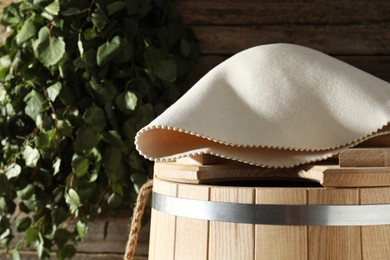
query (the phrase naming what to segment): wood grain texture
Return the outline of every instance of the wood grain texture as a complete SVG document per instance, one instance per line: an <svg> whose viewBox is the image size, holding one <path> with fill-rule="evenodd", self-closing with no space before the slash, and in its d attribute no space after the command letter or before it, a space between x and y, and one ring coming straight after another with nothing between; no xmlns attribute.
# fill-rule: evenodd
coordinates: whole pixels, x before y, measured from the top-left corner
<svg viewBox="0 0 390 260"><path fill-rule="evenodd" d="M390 186L390 167L347 167L341 168L336 166L324 170L324 175L322 185L326 187L359 187L382 186Z"/></svg>
<svg viewBox="0 0 390 260"><path fill-rule="evenodd" d="M233 162L229 164L207 165L190 165L168 162L159 162L155 164L155 175L161 179L179 182L199 184L202 183L210 183L230 181L239 180L237 181L248 180L303 180L307 179L312 180L322 181L322 172L316 172L313 174L309 172L302 172L302 173L295 169L273 169Z"/></svg>
<svg viewBox="0 0 390 260"><path fill-rule="evenodd" d="M209 246L209 256L208 260L220 260L254 259L254 245L255 243L254 238L255 230L254 225L250 224L231 223L210 221ZM247 203L254 203L254 188L226 187L222 187L212 186L210 193L210 200L215 201Z"/></svg>
<svg viewBox="0 0 390 260"><path fill-rule="evenodd" d="M208 248L209 222L205 220L199 220L181 217L177 217L176 222L176 240L175 259L196 260L203 259L207 259L208 255ZM190 185L182 184L178 186L178 197L183 198L201 200L209 200L209 186Z"/></svg>
<svg viewBox="0 0 390 260"><path fill-rule="evenodd" d="M385 24L342 25L334 26L296 25L287 25L274 26L268 25L253 27L239 27L217 26L194 26L193 30L199 41L201 49L203 54L231 54L259 45L272 43L285 42L302 45L333 55L345 55L362 54L366 55L381 54L386 54L390 53L390 44L389 46L390 38L389 27Z"/></svg>
<svg viewBox="0 0 390 260"><path fill-rule="evenodd" d="M159 259L171 260L175 259L175 241L176 216L170 215L153 210L152 213L151 238L150 243L154 245L150 247L149 254L149 259L153 260L161 260ZM153 187L153 191L166 195L173 196L177 196L177 186L175 183L163 181L158 179L159 178L154 178Z"/></svg>
<svg viewBox="0 0 390 260"><path fill-rule="evenodd" d="M352 260L361 259L361 241L360 226L345 226L341 227L333 226L308 226L308 259L323 260ZM359 194L358 189L310 189L308 193L308 204L313 204L317 205L326 204L335 205L339 204L342 205L359 204Z"/></svg>
<svg viewBox="0 0 390 260"><path fill-rule="evenodd" d="M340 167L337 165L306 165L288 169L271 169L242 164L201 165L184 165L177 163L160 162L155 164L155 175L162 179L178 182L199 184L224 182L229 181L258 180L310 181L318 183L325 187L360 187L383 186L390 186L390 167Z"/></svg>
<svg viewBox="0 0 390 260"><path fill-rule="evenodd" d="M390 237L390 225L382 225L378 226L362 226L362 252L364 260L373 260L390 259L390 249L389 245ZM390 188L371 188L361 189L360 199L362 204L390 204Z"/></svg>
<svg viewBox="0 0 390 260"><path fill-rule="evenodd" d="M195 25L206 24L225 25L246 25L251 24L255 25L264 24L337 24L364 23L372 23L381 22L384 20L390 20L390 3L385 1L370 1L358 0L353 2L347 1L275 1L246 0L242 1L228 0L223 1L213 0L206 0L202 1L196 0L183 0L175 2L186 24Z"/></svg>
<svg viewBox="0 0 390 260"><path fill-rule="evenodd" d="M103 253L114 253L123 254L125 250L125 246L128 238L129 226L131 215L130 209L125 217L125 213L121 216L106 218L100 218L89 223L89 230L87 235L82 242L78 244L77 248L78 252ZM137 255L147 255L148 251L149 235L150 226L148 225L141 229L141 231L136 252ZM104 235L104 229L107 221L109 221L108 226L107 238Z"/></svg>
<svg viewBox="0 0 390 260"><path fill-rule="evenodd" d="M260 260L265 259L265 254L267 260L279 260L283 259L294 260L307 260L307 226L256 225L255 234L255 259ZM303 205L307 204L306 192L307 192L305 188L290 189L276 188L256 188L256 204L294 204Z"/></svg>
<svg viewBox="0 0 390 260"><path fill-rule="evenodd" d="M349 149L342 151L339 155L339 163L340 167L383 167L390 166L390 148L355 148L353 149Z"/></svg>

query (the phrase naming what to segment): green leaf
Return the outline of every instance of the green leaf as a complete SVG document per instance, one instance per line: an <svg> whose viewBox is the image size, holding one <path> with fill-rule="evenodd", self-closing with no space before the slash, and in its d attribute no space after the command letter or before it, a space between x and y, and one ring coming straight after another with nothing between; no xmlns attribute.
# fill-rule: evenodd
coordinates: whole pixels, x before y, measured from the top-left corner
<svg viewBox="0 0 390 260"><path fill-rule="evenodd" d="M168 59L164 59L154 63L152 66L152 72L163 81L172 82L176 81L177 73L177 69L176 65L174 61Z"/></svg>
<svg viewBox="0 0 390 260"><path fill-rule="evenodd" d="M88 227L87 224L79 220L78 222L77 220L76 226L77 232L80 238L83 239L86 235L88 231Z"/></svg>
<svg viewBox="0 0 390 260"><path fill-rule="evenodd" d="M121 137L118 133L118 132L114 130L110 130L110 131L104 133L103 137L105 142L112 145L117 147L121 149L119 150L126 151L127 147L123 142Z"/></svg>
<svg viewBox="0 0 390 260"><path fill-rule="evenodd" d="M99 136L90 126L86 125L83 125L78 129L76 138L73 144L76 152L82 153L90 150L94 147L99 143Z"/></svg>
<svg viewBox="0 0 390 260"><path fill-rule="evenodd" d="M57 148L59 144L59 136L56 128L54 128L48 131L46 131L42 130L35 139L35 146L40 152L41 157L44 159L52 159L55 154Z"/></svg>
<svg viewBox="0 0 390 260"><path fill-rule="evenodd" d="M92 89L96 95L97 99L103 104L107 105L115 98L117 94L117 90L113 84L108 84L106 81L104 85L93 80L92 80L89 82Z"/></svg>
<svg viewBox="0 0 390 260"><path fill-rule="evenodd" d="M24 99L25 103L26 101L25 113L32 118L35 122L37 116L45 107L45 100L42 95L34 90L32 90Z"/></svg>
<svg viewBox="0 0 390 260"><path fill-rule="evenodd" d="M52 2L52 3L45 7L45 11L46 11L52 15L58 15L60 10L60 7L59 0L56 0Z"/></svg>
<svg viewBox="0 0 390 260"><path fill-rule="evenodd" d="M57 229L54 235L54 240L55 242L60 248L64 246L72 237L72 233L65 229L61 228L59 229Z"/></svg>
<svg viewBox="0 0 390 260"><path fill-rule="evenodd" d="M99 46L97 53L96 59L99 66L103 66L106 64L111 60L117 56L120 52L120 44L114 41L115 37L111 42L107 42Z"/></svg>
<svg viewBox="0 0 390 260"><path fill-rule="evenodd" d="M127 14L130 16L131 16L138 12L138 6L135 1L125 1L126 5Z"/></svg>
<svg viewBox="0 0 390 260"><path fill-rule="evenodd" d="M116 97L116 103L121 111L125 113L128 113L132 111L136 108L137 104L137 97L133 92L129 91L126 91Z"/></svg>
<svg viewBox="0 0 390 260"><path fill-rule="evenodd" d="M44 245L44 241L41 233L39 231L38 233L39 241L37 241L36 245L36 249L39 259L43 259L43 256L46 250L45 249Z"/></svg>
<svg viewBox="0 0 390 260"><path fill-rule="evenodd" d="M59 259L72 259L76 253L76 249L74 245L68 244L66 244L57 251L57 255Z"/></svg>
<svg viewBox="0 0 390 260"><path fill-rule="evenodd" d="M23 200L27 200L31 198L33 195L35 191L34 185L30 184L28 185L23 189L18 191L17 192L18 197L19 197Z"/></svg>
<svg viewBox="0 0 390 260"><path fill-rule="evenodd" d="M87 40L91 40L95 38L96 38L97 34L95 30L93 28L89 28L85 30L84 33L84 38Z"/></svg>
<svg viewBox="0 0 390 260"><path fill-rule="evenodd" d="M107 16L105 14L101 9L97 9L96 11L92 13L92 22L96 28L98 32L102 31L106 25L108 20Z"/></svg>
<svg viewBox="0 0 390 260"><path fill-rule="evenodd" d="M46 27L42 27L38 34L38 39L34 43L34 51L37 57L47 66L51 66L57 64L65 54L65 43L62 37L55 37L51 35L49 29Z"/></svg>
<svg viewBox="0 0 390 260"><path fill-rule="evenodd" d="M26 146L23 152L23 158L24 156L26 166L34 168L36 165L40 157L39 151L36 149L29 146Z"/></svg>
<svg viewBox="0 0 390 260"><path fill-rule="evenodd" d="M20 254L18 250L18 248L17 250L16 248L12 250L12 256L13 260L20 260L21 258Z"/></svg>
<svg viewBox="0 0 390 260"><path fill-rule="evenodd" d="M53 220L53 223L57 225L63 222L68 219L69 216L70 218L69 214L68 210L67 210L62 207L60 207L52 209L52 212L51 212Z"/></svg>
<svg viewBox="0 0 390 260"><path fill-rule="evenodd" d="M63 85L60 92L59 98L64 105L72 105L75 101L76 99L75 94L70 87L65 84L63 84Z"/></svg>
<svg viewBox="0 0 390 260"><path fill-rule="evenodd" d="M148 180L148 176L144 174L134 173L136 174L132 174L130 177L133 184L133 186L136 192L139 193L140 190L144 183Z"/></svg>
<svg viewBox="0 0 390 260"><path fill-rule="evenodd" d="M8 73L10 69L11 63L11 59L9 55L5 55L0 58L0 78L3 79ZM1 102L1 97L0 100Z"/></svg>
<svg viewBox="0 0 390 260"><path fill-rule="evenodd" d="M83 55L84 51L83 42L80 40L78 40L77 44L80 55Z"/></svg>
<svg viewBox="0 0 390 260"><path fill-rule="evenodd" d="M49 87L47 88L47 92L50 100L53 102L55 101L61 90L62 86L61 82L57 82L55 83Z"/></svg>
<svg viewBox="0 0 390 260"><path fill-rule="evenodd" d="M134 54L133 45L129 42L128 41L118 37L121 40L117 42L120 44L120 55L117 56L114 61L117 64L121 64L130 61ZM128 70L127 73L124 75L129 75L130 73Z"/></svg>
<svg viewBox="0 0 390 260"><path fill-rule="evenodd" d="M85 175L88 171L89 167L89 163L88 158L75 154L72 159L72 169L76 176L80 178L81 177Z"/></svg>
<svg viewBox="0 0 390 260"><path fill-rule="evenodd" d="M111 16L116 13L122 10L126 7L126 3L123 1L116 1L114 2L113 2L107 6L107 12L109 16Z"/></svg>
<svg viewBox="0 0 390 260"><path fill-rule="evenodd" d="M53 175L55 175L59 173L60 172L61 160L60 158L56 158L56 159L53 165Z"/></svg>
<svg viewBox="0 0 390 260"><path fill-rule="evenodd" d="M87 109L84 114L83 117L84 122L85 122L94 130L99 133L105 128L106 124L107 124L104 110L97 106L95 106Z"/></svg>
<svg viewBox="0 0 390 260"><path fill-rule="evenodd" d="M65 197L66 203L68 204L71 211L73 213L78 209L80 205L81 205L79 196L75 190L71 188L68 192Z"/></svg>
<svg viewBox="0 0 390 260"><path fill-rule="evenodd" d="M38 233L39 233L37 229L34 227L29 227L26 232L24 237L26 241L27 246L29 246L35 241L38 239Z"/></svg>
<svg viewBox="0 0 390 260"><path fill-rule="evenodd" d="M27 230L31 225L31 221L30 217L26 217L22 218L17 221L17 226L16 224L17 230L18 232L22 232Z"/></svg>
<svg viewBox="0 0 390 260"><path fill-rule="evenodd" d="M30 39L35 36L37 30L32 19L28 19L23 25L21 29L17 34L16 37L16 41L17 45L20 45Z"/></svg>
<svg viewBox="0 0 390 260"><path fill-rule="evenodd" d="M0 190L0 194L4 194L8 192L8 191L11 186L10 187L10 182L6 176L7 175L1 174L0 175L0 185L1 189Z"/></svg>
<svg viewBox="0 0 390 260"><path fill-rule="evenodd" d="M73 131L72 126L68 120L57 120L57 128L58 130L63 136L72 137L72 133Z"/></svg>
<svg viewBox="0 0 390 260"><path fill-rule="evenodd" d="M112 193L107 200L109 206L114 209L119 207L122 201L122 197L118 194L116 193Z"/></svg>
<svg viewBox="0 0 390 260"><path fill-rule="evenodd" d="M19 164L14 163L10 165L9 165L6 170L6 175L8 179L15 178L13 177L17 177L19 176L21 172L21 168Z"/></svg>
<svg viewBox="0 0 390 260"><path fill-rule="evenodd" d="M117 170L121 162L122 158L122 153L120 149L118 147L109 145L111 146L106 147L103 154L103 161L105 168L109 171L113 171Z"/></svg>
<svg viewBox="0 0 390 260"><path fill-rule="evenodd" d="M15 25L21 22L22 18L20 16L16 5L12 4L9 5L4 8L4 9L3 17L1 19L1 23L4 25Z"/></svg>
<svg viewBox="0 0 390 260"><path fill-rule="evenodd" d="M122 184L118 183L114 183L112 186L112 190L116 193L123 197L124 193L123 187Z"/></svg>
<svg viewBox="0 0 390 260"><path fill-rule="evenodd" d="M61 11L61 15L64 16L71 16L78 15L84 12L87 12L87 9L83 10L79 10L81 9L72 6L67 9L63 11Z"/></svg>

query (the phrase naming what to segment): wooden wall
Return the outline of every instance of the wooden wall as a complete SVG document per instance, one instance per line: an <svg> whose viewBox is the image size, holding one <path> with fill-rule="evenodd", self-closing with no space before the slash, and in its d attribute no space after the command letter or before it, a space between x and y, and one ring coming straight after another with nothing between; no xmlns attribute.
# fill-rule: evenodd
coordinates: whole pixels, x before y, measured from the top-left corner
<svg viewBox="0 0 390 260"><path fill-rule="evenodd" d="M192 76L194 82L213 67L231 55L244 49L258 45L281 42L298 44L313 48L329 54L385 80L390 81L390 1L386 0L292 0L288 1L276 0L176 0L176 5L179 9L186 24L192 27L201 45L202 57Z"/></svg>

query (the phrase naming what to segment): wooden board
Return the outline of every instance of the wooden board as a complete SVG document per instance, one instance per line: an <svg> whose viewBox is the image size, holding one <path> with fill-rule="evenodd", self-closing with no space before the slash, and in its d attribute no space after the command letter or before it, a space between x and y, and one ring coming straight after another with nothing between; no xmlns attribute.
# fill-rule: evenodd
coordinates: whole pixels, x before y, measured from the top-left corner
<svg viewBox="0 0 390 260"><path fill-rule="evenodd" d="M390 166L390 148L355 148L353 149L348 149L341 152L339 156L339 163L340 167L385 167Z"/></svg>
<svg viewBox="0 0 390 260"><path fill-rule="evenodd" d="M176 222L176 236L175 259L196 260L203 259L207 259L208 251L209 222L206 220L199 220L188 218L181 217L177 217ZM201 186L194 189L193 185L178 185L178 197L187 199L208 200L209 198L209 187L205 186ZM194 239L198 243L193 243Z"/></svg>
<svg viewBox="0 0 390 260"><path fill-rule="evenodd" d="M153 209L152 211L151 234L150 241L151 245L149 249L149 259L153 260L168 259L175 259L175 240L176 216L164 214ZM166 195L173 196L177 196L177 186L175 183L163 181L155 181L153 184L153 191Z"/></svg>
<svg viewBox="0 0 390 260"><path fill-rule="evenodd" d="M185 165L174 162L163 163L159 162L155 164L154 171L155 176L165 180L170 180L178 182L191 183L207 183L238 180L248 180L273 179L277 178L282 179L293 179L297 174L295 170L291 169L271 169L248 165L246 164L198 165Z"/></svg>
<svg viewBox="0 0 390 260"><path fill-rule="evenodd" d="M271 169L242 164L202 165L184 165L173 162L171 163L155 163L155 176L163 179L177 182L192 183L213 183L230 181L249 180L273 180L296 181L310 181L318 183L325 187L358 187L381 186L390 186L390 167L340 167L336 165L308 165L290 169Z"/></svg>
<svg viewBox="0 0 390 260"><path fill-rule="evenodd" d="M332 24L369 23L382 22L390 19L390 4L385 1L369 1L361 0L353 1L353 4L347 1L311 1L299 0L289 1L261 0L263 1L249 0L240 1L232 0L224 0L222 5L220 1L214 0L182 0L175 3L187 24L206 25L211 23L221 25L246 25L251 24L255 25L266 24Z"/></svg>
<svg viewBox="0 0 390 260"><path fill-rule="evenodd" d="M346 226L342 227L332 226L308 226L308 259L323 260L352 260L361 259L361 241L360 226ZM308 204L319 205L323 204L334 205L344 205L359 204L359 189L311 189L308 194Z"/></svg>
<svg viewBox="0 0 390 260"><path fill-rule="evenodd" d="M250 224L220 222L210 221L209 246L209 260L234 259L254 259L254 251L255 245L254 236L255 230L254 225ZM218 187L212 186L210 192L210 200L213 201L232 202L241 203L247 203L254 204L254 189L249 188L229 187Z"/></svg>
<svg viewBox="0 0 390 260"><path fill-rule="evenodd" d="M287 42L306 46L333 55L352 55L357 53L367 55L390 53L390 46L386 43L390 42L390 35L388 25L384 24L372 24L362 25L357 25L320 26L312 25L264 25L260 27L242 27L208 26L193 26L193 30L200 43L202 54L227 54L236 53L251 47L270 43ZM374 46L370 44L376 42Z"/></svg>
<svg viewBox="0 0 390 260"><path fill-rule="evenodd" d="M267 260L293 259L306 260L307 258L307 226L260 225L256 225L256 229L255 238L256 242L255 246L256 250L255 255L255 260L260 260L264 259L265 251L267 255ZM307 189L303 188L290 189L270 188L256 188L256 204L276 204L303 205L307 204Z"/></svg>
<svg viewBox="0 0 390 260"><path fill-rule="evenodd" d="M284 259L299 260L351 260L360 259L364 260L383 259L390 259L390 248L388 244L390 240L390 225L372 226L288 226L244 224L191 219L165 214L165 216L176 218L174 238L169 240L173 246L160 238L151 238L151 243L158 243L150 247L159 252L167 251L158 247L173 248L174 252L163 258L154 252L150 252L150 259L157 259L172 260L177 259L218 260L254 259L259 260L267 259L274 260ZM155 178L156 192L165 191L159 187L166 184L174 185L177 192L177 197L195 199L239 203L306 205L354 205L365 204L370 205L386 203L390 203L390 187L360 188L318 188L242 187L235 187L204 185L196 185L168 182ZM152 223L152 230L156 230L153 234L158 236L164 231L171 233L167 227L171 224L165 221L160 215L157 221ZM163 214L153 210L153 214ZM168 192L173 188L167 188ZM167 238L166 234L163 239Z"/></svg>
<svg viewBox="0 0 390 260"><path fill-rule="evenodd" d="M363 259L390 259L390 248L389 244L390 238L390 225L381 225L379 226L362 226L362 240L363 248L362 246ZM368 188L366 189L361 189L360 196L361 204L390 204L390 190L386 188Z"/></svg>

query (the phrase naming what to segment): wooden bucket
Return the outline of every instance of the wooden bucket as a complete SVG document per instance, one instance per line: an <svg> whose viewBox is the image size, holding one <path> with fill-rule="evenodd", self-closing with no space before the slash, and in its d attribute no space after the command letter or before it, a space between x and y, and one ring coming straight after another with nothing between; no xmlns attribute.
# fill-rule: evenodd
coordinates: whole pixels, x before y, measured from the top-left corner
<svg viewBox="0 0 390 260"><path fill-rule="evenodd" d="M164 260L197 260L260 259L317 260L324 259L357 260L390 259L390 187L321 187L315 184L296 185L296 187L267 187L268 182L259 182L252 186L237 186L184 183L198 174L179 167L176 172L158 174L162 169L155 170L149 255L149 259ZM181 174L184 178L174 181L173 175ZM248 213L248 207L257 213ZM250 223L254 220L261 223ZM238 221L233 221L238 216Z"/></svg>

